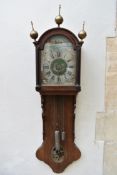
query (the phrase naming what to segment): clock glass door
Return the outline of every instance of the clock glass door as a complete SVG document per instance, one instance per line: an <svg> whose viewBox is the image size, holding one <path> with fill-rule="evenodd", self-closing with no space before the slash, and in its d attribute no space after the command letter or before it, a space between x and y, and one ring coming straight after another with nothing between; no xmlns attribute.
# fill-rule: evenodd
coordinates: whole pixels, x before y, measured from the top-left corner
<svg viewBox="0 0 117 175"><path fill-rule="evenodd" d="M44 50L41 51L41 77L42 85L50 86L54 86L58 85L63 86L61 85L68 86L66 85L71 86L75 85L76 75L76 52L73 47L73 45L68 38L62 35L55 35L57 36L53 36L48 39L44 46Z"/></svg>

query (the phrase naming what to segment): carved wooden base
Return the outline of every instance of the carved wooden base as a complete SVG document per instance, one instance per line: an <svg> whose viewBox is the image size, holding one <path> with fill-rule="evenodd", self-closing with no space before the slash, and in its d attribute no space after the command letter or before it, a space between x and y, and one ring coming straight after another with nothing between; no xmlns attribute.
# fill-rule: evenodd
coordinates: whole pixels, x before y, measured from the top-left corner
<svg viewBox="0 0 117 175"><path fill-rule="evenodd" d="M64 145L63 145L65 153L63 162L57 163L54 162L51 157L51 151L52 147L47 149L48 145L48 142L47 142L43 144L42 145L38 150L37 149L36 155L38 159L43 161L51 167L54 172L59 173L63 172L66 167L74 161L80 158L81 154L79 149L77 148L75 144L71 143L67 143Z"/></svg>
<svg viewBox="0 0 117 175"><path fill-rule="evenodd" d="M38 159L43 161L49 165L52 169L53 171L57 173L61 173L69 164L76 160L80 158L81 154L79 149L78 149L74 143L74 122L75 114L74 116L75 102L75 96L71 95L72 96L57 96L51 95L53 96L48 95L50 96L42 96L42 107L43 111L42 115L43 119L43 143L41 147L37 150L36 155ZM64 134L64 137L61 135Z"/></svg>

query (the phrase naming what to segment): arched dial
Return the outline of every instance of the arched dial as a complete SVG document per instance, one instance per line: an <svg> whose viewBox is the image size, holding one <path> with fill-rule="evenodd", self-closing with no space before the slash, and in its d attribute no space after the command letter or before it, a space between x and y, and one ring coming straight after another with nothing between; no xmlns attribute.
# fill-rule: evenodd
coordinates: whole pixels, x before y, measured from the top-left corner
<svg viewBox="0 0 117 175"><path fill-rule="evenodd" d="M76 52L74 49L72 44L65 36L61 35L55 35L57 36L52 36L52 37L48 39L44 47L44 50L41 51L41 75L42 85L59 85L57 84L64 85L75 85L76 65Z"/></svg>

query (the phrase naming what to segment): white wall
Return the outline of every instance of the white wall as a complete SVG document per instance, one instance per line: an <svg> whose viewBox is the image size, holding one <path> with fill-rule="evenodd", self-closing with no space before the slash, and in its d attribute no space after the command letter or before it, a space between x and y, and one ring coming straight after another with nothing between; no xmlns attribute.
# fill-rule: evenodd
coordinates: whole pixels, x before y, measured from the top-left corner
<svg viewBox="0 0 117 175"><path fill-rule="evenodd" d="M42 144L42 126L40 102L40 96L35 90L35 52L31 39L28 37L31 30L30 21L33 20L36 28L40 35L46 30L52 27L55 27L54 19L58 12L58 4L62 3L62 14L64 18L64 22L63 26L73 31L76 35L81 28L82 22L84 19L86 22L86 28L88 35L82 50L82 69L81 80L82 90L78 97L77 103L76 128L76 143L79 147L82 153L82 156L80 160L75 162L66 169L62 174L65 175L72 175L70 174L79 175L102 175L103 143L101 142L95 142L95 125L96 111L104 111L104 93L105 59L105 46L105 37L110 35L112 36L114 32L115 14L115 0L63 0L65 1L59 0L19 0L0 0L0 38L1 42L0 47L0 175L29 175L36 174L51 175L55 174L46 164L36 159L35 154L36 149Z"/></svg>

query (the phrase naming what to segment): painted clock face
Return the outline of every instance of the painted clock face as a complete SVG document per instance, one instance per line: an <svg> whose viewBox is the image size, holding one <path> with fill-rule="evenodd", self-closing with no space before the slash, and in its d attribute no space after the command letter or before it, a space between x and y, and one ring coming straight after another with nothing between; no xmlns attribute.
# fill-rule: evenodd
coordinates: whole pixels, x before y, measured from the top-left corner
<svg viewBox="0 0 117 175"><path fill-rule="evenodd" d="M44 47L44 50L41 51L41 73L42 85L75 85L76 65L76 52L74 49L72 44L65 36L61 35L55 35L57 36L52 36L52 37L48 39Z"/></svg>

